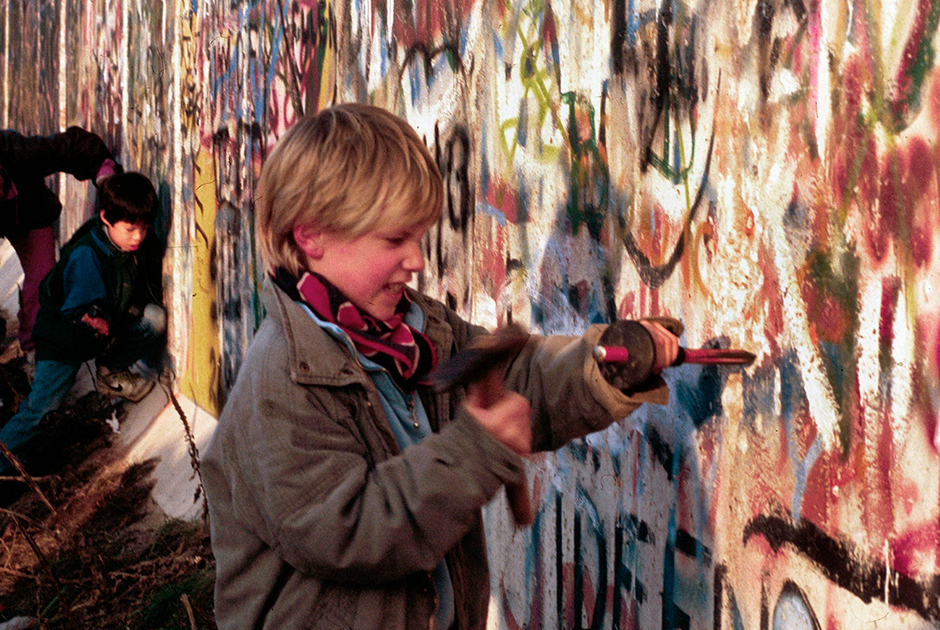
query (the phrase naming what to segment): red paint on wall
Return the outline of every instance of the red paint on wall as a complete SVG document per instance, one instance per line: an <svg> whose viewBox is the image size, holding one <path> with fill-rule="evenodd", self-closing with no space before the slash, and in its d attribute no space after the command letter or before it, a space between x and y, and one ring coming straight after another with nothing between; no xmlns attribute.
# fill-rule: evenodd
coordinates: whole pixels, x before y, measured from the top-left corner
<svg viewBox="0 0 940 630"><path fill-rule="evenodd" d="M940 69L934 67L929 82L924 91L925 106L932 128L940 128Z"/></svg>
<svg viewBox="0 0 940 630"><path fill-rule="evenodd" d="M480 265L478 269L479 276L482 280L484 289L489 292L494 299L498 299L506 280L505 235L504 229L494 222L494 237L483 239L483 244L480 248L479 257ZM497 313L501 317L503 313Z"/></svg>
<svg viewBox="0 0 940 630"><path fill-rule="evenodd" d="M487 188L485 199L486 203L502 213L506 220L514 224L519 224L519 210L515 192L507 183L497 180L492 180Z"/></svg>
<svg viewBox="0 0 940 630"><path fill-rule="evenodd" d="M892 464L895 460L896 454L892 440L893 430L888 412L885 408L880 408L878 416L878 421L865 429L872 431L870 435L864 435L864 441L856 446L860 461L864 464L863 475L865 498L863 502L864 522L869 534L867 539L870 545L869 553L878 554L884 542L895 529L895 523L893 507L895 499L891 479ZM873 448L864 448L868 443L873 443ZM870 460L865 457L872 453Z"/></svg>
<svg viewBox="0 0 940 630"><path fill-rule="evenodd" d="M910 528L896 536L890 543L891 564L893 568L905 575L914 577L925 574L934 573L940 569L940 523L933 521L928 521L918 526Z"/></svg>
<svg viewBox="0 0 940 630"><path fill-rule="evenodd" d="M441 35L446 40L451 33L459 33L462 29L462 23L474 6L476 0L415 0L415 3L396 2L392 32L398 44L406 48L418 45L425 45L430 49L440 44ZM384 0L373 0L373 9L377 15L384 15L387 6Z"/></svg>
<svg viewBox="0 0 940 630"><path fill-rule="evenodd" d="M932 206L935 199L931 199L931 193L936 194L935 165L931 149L923 138L914 136L903 150L907 167L904 184L908 198L906 218L909 224L908 236L911 258L916 267L924 267L930 259L932 248L932 234L937 226Z"/></svg>
<svg viewBox="0 0 940 630"><path fill-rule="evenodd" d="M886 278L882 281L882 290L881 309L879 323L879 338L883 348L890 347L894 337L894 313L900 289L900 280L896 277Z"/></svg>
<svg viewBox="0 0 940 630"><path fill-rule="evenodd" d="M621 301L618 310L618 317L621 319L631 319L636 317L636 311L635 306L636 296L633 290L627 292Z"/></svg>

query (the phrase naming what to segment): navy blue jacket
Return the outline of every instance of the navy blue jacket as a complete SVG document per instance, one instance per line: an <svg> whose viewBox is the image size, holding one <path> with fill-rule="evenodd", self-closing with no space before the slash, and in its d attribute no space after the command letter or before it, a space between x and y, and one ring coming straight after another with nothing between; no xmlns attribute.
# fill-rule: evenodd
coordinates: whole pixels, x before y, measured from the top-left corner
<svg viewBox="0 0 940 630"><path fill-rule="evenodd" d="M85 361L100 355L112 340L115 331L131 319L139 316L142 309L148 302L162 303L162 281L160 263L162 248L158 238L150 231L137 252L123 252L111 242L100 219L95 217L84 224L62 248L59 261L40 285L40 306L33 332L37 360L51 360L74 363ZM98 334L88 325L80 321L82 316L93 310L93 316L103 317L109 324L111 334L107 337Z"/></svg>

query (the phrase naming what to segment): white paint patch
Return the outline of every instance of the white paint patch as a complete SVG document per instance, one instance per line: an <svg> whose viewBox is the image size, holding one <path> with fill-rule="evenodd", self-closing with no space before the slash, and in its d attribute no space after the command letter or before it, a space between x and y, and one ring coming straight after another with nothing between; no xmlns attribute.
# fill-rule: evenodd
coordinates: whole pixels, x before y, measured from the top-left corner
<svg viewBox="0 0 940 630"><path fill-rule="evenodd" d="M913 393L914 343L911 319L908 315L907 298L902 289L895 309L892 348L892 368L891 405L890 416L895 439L902 441L910 425L910 421Z"/></svg>
<svg viewBox="0 0 940 630"><path fill-rule="evenodd" d="M820 53L816 58L816 97L813 106L815 110L815 120L814 129L816 137L817 148L822 164L826 164L827 144L828 133L831 117L831 84L830 49L839 20L841 9L836 2L820 3L819 10L821 14L820 40L818 44Z"/></svg>
<svg viewBox="0 0 940 630"><path fill-rule="evenodd" d="M9 330L17 320L17 314L19 307L19 288L24 280L24 274L19 260L8 239L1 239L0 244L0 308L3 312L2 314L7 320Z"/></svg>
<svg viewBox="0 0 940 630"><path fill-rule="evenodd" d="M871 426L877 419L880 404L879 387L880 370L879 353L879 331L881 307L881 283L872 280L862 283L859 299L857 346L856 356L858 365L857 374L859 392L866 426Z"/></svg>
<svg viewBox="0 0 940 630"><path fill-rule="evenodd" d="M785 69L780 69L775 72L771 85L769 99L770 103L778 103L788 99L799 91L801 87L800 83L796 76L790 71Z"/></svg>
<svg viewBox="0 0 940 630"><path fill-rule="evenodd" d="M767 209L766 223L769 235L769 243L774 255L774 261L780 281L782 296L784 325L787 336L799 359L801 375L811 415L826 448L831 447L837 434L839 413L832 390L824 372L818 349L811 337L806 310L801 298L801 291L797 281L797 267L787 245L788 241L784 225L784 212L788 205L793 176L783 172L779 164L774 163L766 180L763 208Z"/></svg>

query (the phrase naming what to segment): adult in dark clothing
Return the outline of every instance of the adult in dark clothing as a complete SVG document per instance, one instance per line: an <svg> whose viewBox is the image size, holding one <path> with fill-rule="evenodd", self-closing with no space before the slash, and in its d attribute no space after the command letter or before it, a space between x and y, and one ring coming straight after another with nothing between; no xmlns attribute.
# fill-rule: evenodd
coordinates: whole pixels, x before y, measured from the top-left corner
<svg viewBox="0 0 940 630"><path fill-rule="evenodd" d="M24 272L19 319L19 340L24 349L32 348L31 334L39 307L38 286L55 264L55 235L52 225L59 216L62 206L57 196L46 186L45 177L60 172L68 173L80 180L94 179L96 184L107 176L123 170L115 161L111 152L100 137L74 125L63 132L45 136L25 136L13 130L0 130L0 237L7 237L17 254Z"/></svg>
<svg viewBox="0 0 940 630"><path fill-rule="evenodd" d="M63 248L59 260L40 286L40 305L34 335L36 346L36 374L30 395L0 432L0 441L20 457L25 446L35 438L40 422L45 415L59 406L71 387L82 363L96 358L97 368L96 387L103 393L139 402L153 387L153 381L129 371L128 367L140 359L159 360L167 316L161 304L162 291L158 263L163 248L150 230L156 216L156 194L150 179L139 173L125 173L108 177L101 182L99 195L100 213L81 227ZM11 466L0 457L0 475L11 473Z"/></svg>

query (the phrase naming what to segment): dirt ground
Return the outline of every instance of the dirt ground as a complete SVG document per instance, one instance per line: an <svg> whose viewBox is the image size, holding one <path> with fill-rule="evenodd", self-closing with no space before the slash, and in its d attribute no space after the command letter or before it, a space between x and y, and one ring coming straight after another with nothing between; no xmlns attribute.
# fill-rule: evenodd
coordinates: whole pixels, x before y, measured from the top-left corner
<svg viewBox="0 0 940 630"><path fill-rule="evenodd" d="M0 630L4 628L178 630L213 629L212 596L214 569L206 523L166 519L151 498L153 461L126 467L108 447L113 431L109 423L126 416L123 403L92 391L44 419L42 443L28 455L30 476L36 480L34 489L20 479L0 481ZM25 357L0 366L0 425L4 424L28 392ZM16 625L16 618L30 618L33 625Z"/></svg>

